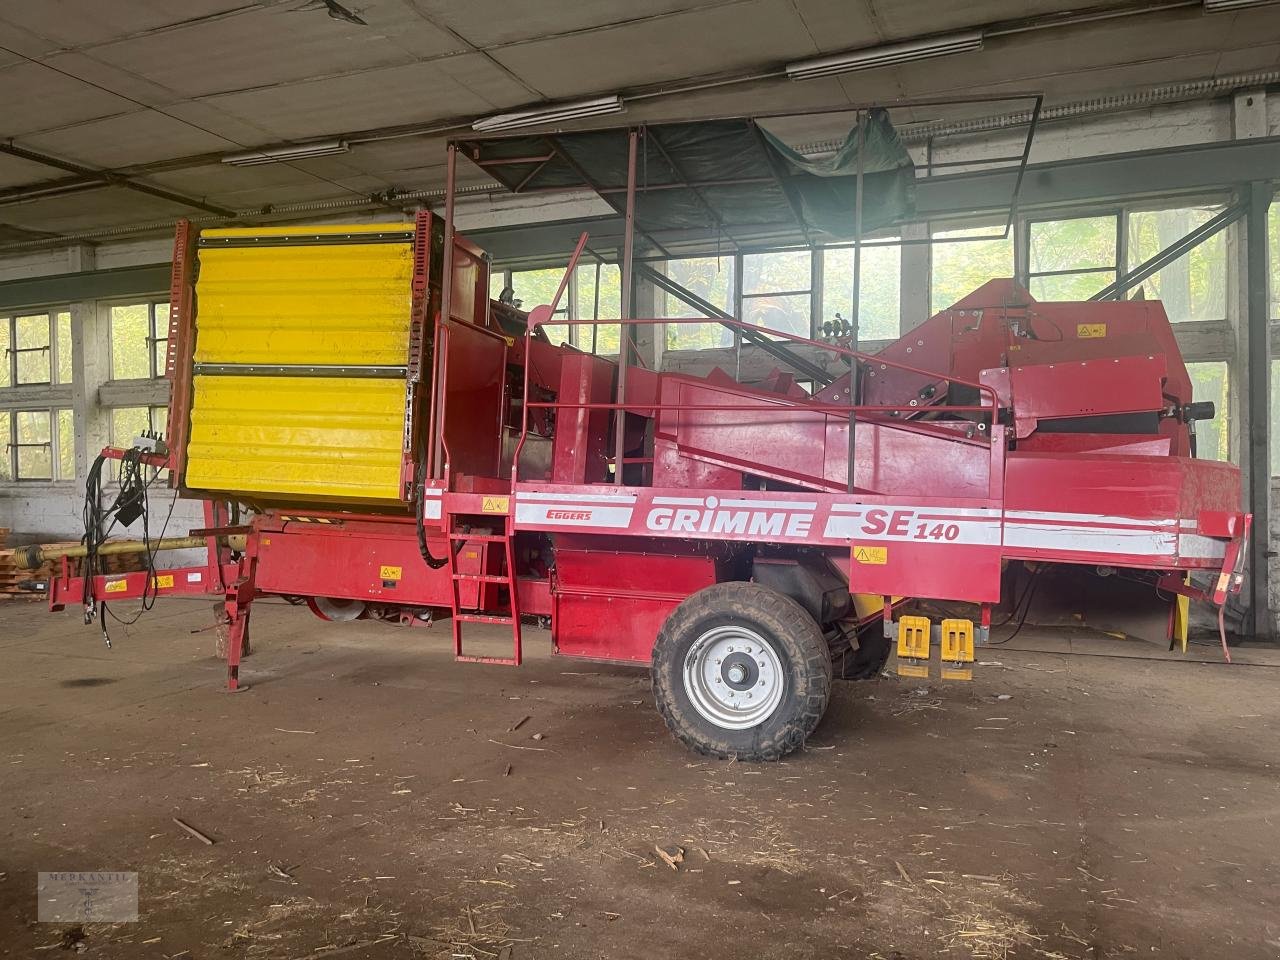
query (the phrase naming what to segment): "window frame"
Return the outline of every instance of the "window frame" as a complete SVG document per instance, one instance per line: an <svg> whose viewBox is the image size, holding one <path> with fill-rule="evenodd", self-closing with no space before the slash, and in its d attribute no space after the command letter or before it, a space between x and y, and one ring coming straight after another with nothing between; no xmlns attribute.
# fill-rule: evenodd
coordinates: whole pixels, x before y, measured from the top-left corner
<svg viewBox="0 0 1280 960"><path fill-rule="evenodd" d="M171 302L167 299L152 298L108 301L100 302L105 311L107 330L109 380L116 383L139 382L163 379L166 375L167 359L165 363L157 362L156 349L159 344L167 344L169 337ZM145 377L134 377L116 378L115 373L115 362L117 350L116 338L114 334L113 311L119 308L145 306L147 310L147 332L144 338L147 350L149 375Z"/></svg>
<svg viewBox="0 0 1280 960"><path fill-rule="evenodd" d="M0 438L10 477L0 482L18 485L70 483L75 481L74 450L74 408L66 406L26 404L0 410L9 416L9 428L7 437ZM24 414L43 414L49 418L48 441L37 443L21 443L18 439L18 417ZM50 460L50 476L25 477L20 474L19 451L28 448L47 448ZM64 476L61 468L63 436L59 423L59 413L67 410L72 411L72 427L71 436L64 439L72 445L72 476Z"/></svg>
<svg viewBox="0 0 1280 960"><path fill-rule="evenodd" d="M58 317L64 314L70 315L69 304L16 310L10 309L0 315L0 322L6 326L8 338L3 362L8 375L8 386L0 386L0 390L19 388L48 387L66 386L73 382L71 378L64 382L57 379L61 357L59 352L57 323ZM41 347L17 347L17 320L41 316L45 316L47 341L46 345ZM46 379L23 382L18 381L18 362L20 354L39 352L46 354L47 362Z"/></svg>

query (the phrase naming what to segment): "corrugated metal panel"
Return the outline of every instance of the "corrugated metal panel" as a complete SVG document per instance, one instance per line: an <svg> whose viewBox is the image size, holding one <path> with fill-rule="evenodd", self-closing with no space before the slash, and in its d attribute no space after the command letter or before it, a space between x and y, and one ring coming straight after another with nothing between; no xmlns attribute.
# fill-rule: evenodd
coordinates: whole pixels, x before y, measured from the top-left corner
<svg viewBox="0 0 1280 960"><path fill-rule="evenodd" d="M356 378L196 376L186 479L188 487L203 490L262 494L277 500L293 496L319 500L400 500L399 482L405 390L404 381Z"/></svg>
<svg viewBox="0 0 1280 960"><path fill-rule="evenodd" d="M410 242L210 247L200 249L195 362L226 363L403 365L407 359L413 262ZM206 230L201 237L252 236L282 236L288 231L279 229ZM291 228L294 234L368 233L387 229L384 225L337 228Z"/></svg>

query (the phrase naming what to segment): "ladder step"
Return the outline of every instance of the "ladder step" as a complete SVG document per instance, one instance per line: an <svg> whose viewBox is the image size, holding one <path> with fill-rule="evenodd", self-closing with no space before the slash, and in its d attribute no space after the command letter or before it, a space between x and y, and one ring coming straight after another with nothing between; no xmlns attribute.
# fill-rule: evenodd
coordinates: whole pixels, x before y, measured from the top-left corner
<svg viewBox="0 0 1280 960"><path fill-rule="evenodd" d="M509 577L498 575L453 574L454 580L472 582L511 585Z"/></svg>
<svg viewBox="0 0 1280 960"><path fill-rule="evenodd" d="M520 666L521 662L518 658L490 657L459 654L455 656L455 662L484 664L493 665Z"/></svg>
<svg viewBox="0 0 1280 960"><path fill-rule="evenodd" d="M463 622L490 624L512 625L515 621L511 616L507 615L473 614L463 613L458 613L453 615L456 621Z"/></svg>

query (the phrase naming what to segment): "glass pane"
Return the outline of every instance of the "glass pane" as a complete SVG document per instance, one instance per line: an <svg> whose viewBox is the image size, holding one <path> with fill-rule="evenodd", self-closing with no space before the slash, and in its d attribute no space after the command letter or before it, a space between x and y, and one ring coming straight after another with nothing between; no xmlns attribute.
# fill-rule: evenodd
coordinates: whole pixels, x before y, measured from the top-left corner
<svg viewBox="0 0 1280 960"><path fill-rule="evenodd" d="M153 351L154 357L153 376L160 377L165 376L167 361L166 353L169 327L169 302L153 303Z"/></svg>
<svg viewBox="0 0 1280 960"><path fill-rule="evenodd" d="M52 480L51 427L51 417L49 411L22 411L15 414L17 450L17 478ZM23 446L31 444L38 446Z"/></svg>
<svg viewBox="0 0 1280 960"><path fill-rule="evenodd" d="M55 319L56 331L57 373L57 383L66 384L73 382L73 350L71 328L71 316L69 312L64 311L57 314Z"/></svg>
<svg viewBox="0 0 1280 960"><path fill-rule="evenodd" d="M515 272L512 276L512 284L515 291L515 298L521 309L528 312L538 305L550 305L565 271L558 269L545 269L532 271ZM559 308L566 308L567 290Z"/></svg>
<svg viewBox="0 0 1280 960"><path fill-rule="evenodd" d="M12 425L11 414L7 411L0 411L0 480L13 480L12 463L11 430Z"/></svg>
<svg viewBox="0 0 1280 960"><path fill-rule="evenodd" d="M167 430L168 406L154 406L150 408L150 426L152 431L163 435Z"/></svg>
<svg viewBox="0 0 1280 960"><path fill-rule="evenodd" d="M130 447L134 439L149 428L149 412L147 407L130 407L128 408L116 408L111 411L111 445L119 447Z"/></svg>
<svg viewBox="0 0 1280 960"><path fill-rule="evenodd" d="M728 257L718 258L695 258L667 261L666 266L667 276L699 297L724 311L732 313L734 259ZM729 329L718 323L703 324L677 324L667 326L666 339L668 349L699 349L733 346L733 334ZM706 315L673 295L660 291L658 305L659 316L677 318L698 318Z"/></svg>
<svg viewBox="0 0 1280 960"><path fill-rule="evenodd" d="M960 242L964 237L988 237L1000 232L1003 225L993 224L984 227L936 232L932 234L931 257L931 305L935 313L951 306L993 278L1011 278L1014 274L1014 251L1012 235L1003 239L971 240Z"/></svg>
<svg viewBox="0 0 1280 960"><path fill-rule="evenodd" d="M499 270L491 271L490 280L490 299L499 301L501 292L504 288L506 283L505 271Z"/></svg>
<svg viewBox="0 0 1280 960"><path fill-rule="evenodd" d="M1268 227L1270 266L1270 296L1271 300L1270 319L1280 319L1280 201L1273 200L1269 210Z"/></svg>
<svg viewBox="0 0 1280 960"><path fill-rule="evenodd" d="M807 250L777 253L751 254L743 256L743 294L806 291L811 288L811 255Z"/></svg>
<svg viewBox="0 0 1280 960"><path fill-rule="evenodd" d="M810 337L810 298L808 294L762 297L752 298L744 301L744 320L749 323L806 337Z"/></svg>
<svg viewBox="0 0 1280 960"><path fill-rule="evenodd" d="M900 298L901 248L897 246L871 246L863 248L859 281L859 341L897 339L900 331ZM851 317L854 252L848 248L823 251L822 321L834 321L837 315L848 321Z"/></svg>
<svg viewBox="0 0 1280 960"><path fill-rule="evenodd" d="M1215 419L1195 422L1197 458L1225 461L1230 460L1229 397L1228 368L1225 361L1187 363L1187 367L1191 380L1194 401L1213 401L1216 407Z"/></svg>
<svg viewBox="0 0 1280 960"><path fill-rule="evenodd" d="M0 387L6 387L11 386L10 367L11 358L9 352L11 346L10 339L10 319L6 317L0 317ZM0 441L7 442L7 433L0 436Z"/></svg>
<svg viewBox="0 0 1280 960"><path fill-rule="evenodd" d="M615 265L600 265L599 296L598 304L596 298L596 268L594 264L579 265L575 279L576 289L576 307L578 319L617 319L621 312L621 289L620 268ZM616 355L619 351L619 328L615 325L602 325L595 328L594 352L601 355ZM593 344L593 328L589 326L578 327L578 339L580 348L591 352Z"/></svg>
<svg viewBox="0 0 1280 960"><path fill-rule="evenodd" d="M1171 321L1226 319L1227 274L1226 259L1226 234L1222 230L1141 283L1145 298L1161 300ZM1136 211L1129 214L1128 269L1137 267L1221 212L1221 208L1186 208L1155 211ZM1136 289L1126 295L1134 296Z"/></svg>
<svg viewBox="0 0 1280 960"><path fill-rule="evenodd" d="M1280 477L1280 432L1280 398L1280 360L1273 359L1270 364L1270 424L1272 432L1270 446L1271 475ZM1272 211L1273 217L1277 207L1273 206ZM1272 252L1274 258L1275 252L1273 245Z"/></svg>
<svg viewBox="0 0 1280 960"><path fill-rule="evenodd" d="M151 371L147 338L149 332L149 308L146 303L112 307L110 313L110 326L112 369L112 379L150 379Z"/></svg>
<svg viewBox="0 0 1280 960"><path fill-rule="evenodd" d="M1044 302L1061 301L1084 301L1116 280L1114 271L1099 272L1033 277L1029 280L1029 291L1036 300Z"/></svg>
<svg viewBox="0 0 1280 960"><path fill-rule="evenodd" d="M559 345L569 343L570 339L570 326L562 324L552 325L548 324L541 327L552 344Z"/></svg>
<svg viewBox="0 0 1280 960"><path fill-rule="evenodd" d="M1113 269L1116 264L1116 243L1117 217L1113 215L1031 223L1029 229L1029 273L1104 267Z"/></svg>
<svg viewBox="0 0 1280 960"><path fill-rule="evenodd" d="M58 479L65 480L75 479L74 451L74 430L73 411L69 409L60 409L56 411L57 425Z"/></svg>
<svg viewBox="0 0 1280 960"><path fill-rule="evenodd" d="M16 363L17 384L50 383L50 319L47 313L35 315L17 317L15 321L16 339L15 347L26 352L17 353Z"/></svg>

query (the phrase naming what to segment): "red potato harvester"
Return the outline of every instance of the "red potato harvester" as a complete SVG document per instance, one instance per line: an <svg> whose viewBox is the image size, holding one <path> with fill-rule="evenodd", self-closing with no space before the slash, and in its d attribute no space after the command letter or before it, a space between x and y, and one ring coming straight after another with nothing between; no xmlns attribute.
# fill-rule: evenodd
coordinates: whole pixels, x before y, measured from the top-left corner
<svg viewBox="0 0 1280 960"><path fill-rule="evenodd" d="M899 672L928 677L933 647L942 678L966 678L1002 597L1016 607L1044 571L1077 570L1139 594L1162 611L1158 641L1185 640L1185 597L1220 606L1241 587L1248 530L1237 467L1193 458L1194 422L1213 412L1196 401L1165 311L1157 301L1038 303L1010 280L993 280L875 354L771 331L766 350L811 372L823 351L835 370L805 389L780 368L750 384L718 368L703 376L652 371L634 356L635 332L674 319L629 319L620 360L553 343L544 332L555 305L524 311L490 298L488 257L452 229L453 147L445 218L423 211L412 224L198 230L179 224L173 266L167 373L173 388L167 441L144 436L130 449L107 448L91 478L89 532L81 550L65 550L48 595L53 610L75 602L106 625L106 601L185 594L221 597L229 689L239 689L255 598L300 598L326 620L377 619L417 627L448 616L457 660L519 665L522 616L544 618L558 655L650 665L657 705L672 732L694 750L721 758L774 759L803 744L824 713L834 679L877 676L896 642ZM143 515L150 558L164 547L203 545L208 560L190 567L106 575L96 559L120 548L103 531ZM149 513L148 492L162 468L175 495L203 500L206 527L169 539ZM506 625L512 636L510 656L473 656L463 631L471 623ZM907 599L974 606L937 622L907 611ZM98 487L103 462L120 461L121 494L106 508ZM749 343L760 329L728 317L716 318ZM1212 577L1207 590L1192 584L1196 572Z"/></svg>

